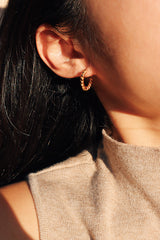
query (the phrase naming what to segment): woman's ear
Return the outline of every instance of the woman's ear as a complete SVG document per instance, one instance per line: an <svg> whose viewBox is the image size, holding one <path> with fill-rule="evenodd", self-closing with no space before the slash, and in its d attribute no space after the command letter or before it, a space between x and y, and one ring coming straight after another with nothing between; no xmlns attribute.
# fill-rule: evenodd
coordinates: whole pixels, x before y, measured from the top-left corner
<svg viewBox="0 0 160 240"><path fill-rule="evenodd" d="M80 44L68 36L60 33L53 28L48 25L42 25L37 29L36 36L36 43L38 52L41 58L48 67L58 75L65 78L72 78L79 77L85 69L87 73L86 77L88 77L94 75L95 73L92 67L88 62L83 52L80 47Z"/></svg>

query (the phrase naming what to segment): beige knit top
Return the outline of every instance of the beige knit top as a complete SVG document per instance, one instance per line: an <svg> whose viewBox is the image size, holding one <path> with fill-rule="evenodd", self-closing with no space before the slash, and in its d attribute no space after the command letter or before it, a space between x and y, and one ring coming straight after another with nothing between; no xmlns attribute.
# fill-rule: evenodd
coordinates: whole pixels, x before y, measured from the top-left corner
<svg viewBox="0 0 160 240"><path fill-rule="evenodd" d="M103 142L104 148L100 150L95 162L90 154L86 150L79 155L35 174L29 174L28 179L35 204L39 221L40 237L41 240L160 240L160 148L142 147L130 145L118 142L109 137L103 129Z"/></svg>

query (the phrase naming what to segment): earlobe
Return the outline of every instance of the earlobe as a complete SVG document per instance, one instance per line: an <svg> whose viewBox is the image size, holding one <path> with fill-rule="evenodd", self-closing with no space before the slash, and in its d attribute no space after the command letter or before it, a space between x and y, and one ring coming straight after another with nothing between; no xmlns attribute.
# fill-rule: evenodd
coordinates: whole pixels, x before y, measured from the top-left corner
<svg viewBox="0 0 160 240"><path fill-rule="evenodd" d="M88 62L85 56L80 48L71 38L58 32L53 28L47 25L42 25L37 29L36 36L36 40L37 50L41 58L48 67L58 75L65 78L72 78L79 77L84 70L87 69L88 76L92 76L94 74L91 66L89 66Z"/></svg>

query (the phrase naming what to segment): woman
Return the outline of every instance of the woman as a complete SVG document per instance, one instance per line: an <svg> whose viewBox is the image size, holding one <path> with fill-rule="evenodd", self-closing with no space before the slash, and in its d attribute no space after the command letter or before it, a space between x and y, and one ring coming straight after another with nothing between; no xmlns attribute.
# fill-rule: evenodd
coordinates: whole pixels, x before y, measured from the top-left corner
<svg viewBox="0 0 160 240"><path fill-rule="evenodd" d="M50 1L26 0L22 2L18 0L10 0L3 21L1 29L1 54L0 58L1 74L1 127L2 131L1 158L1 185L14 181L20 182L1 188L0 219L0 229L1 239L84 239L108 239L112 240L131 239L159 239L160 231L159 161L160 155L160 128L159 105L160 75L159 66L160 46L160 1L150 1L126 0L122 1L102 0L70 0Z"/></svg>

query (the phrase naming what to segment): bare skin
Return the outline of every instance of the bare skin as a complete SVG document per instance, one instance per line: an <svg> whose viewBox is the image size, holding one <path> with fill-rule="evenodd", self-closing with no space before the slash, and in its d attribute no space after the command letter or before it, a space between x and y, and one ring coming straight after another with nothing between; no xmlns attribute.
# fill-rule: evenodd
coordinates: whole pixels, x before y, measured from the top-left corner
<svg viewBox="0 0 160 240"><path fill-rule="evenodd" d="M105 62L100 62L100 66L96 69L97 77L98 77L94 87L106 110L112 120L114 127L114 131L116 131L124 142L138 145L153 146L160 146L160 73L159 69L160 53L160 1L144 0L140 1L136 0L131 0L115 1L109 0L105 1L87 0L88 4L92 14L103 34L103 38L107 47L109 47L111 54L110 58L112 62L111 66Z"/></svg>
<svg viewBox="0 0 160 240"><path fill-rule="evenodd" d="M33 201L29 188L26 182L21 182L19 183L13 184L9 186L4 187L0 189L0 239L9 240L37 240L39 239L39 235L38 224L36 213Z"/></svg>

